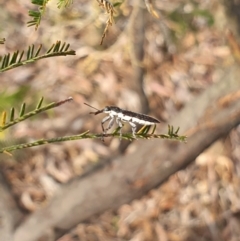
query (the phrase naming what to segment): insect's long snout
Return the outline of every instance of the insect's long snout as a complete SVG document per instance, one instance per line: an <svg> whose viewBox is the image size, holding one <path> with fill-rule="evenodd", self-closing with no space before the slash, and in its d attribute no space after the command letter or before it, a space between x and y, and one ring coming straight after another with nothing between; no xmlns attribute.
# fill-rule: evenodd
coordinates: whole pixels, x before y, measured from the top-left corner
<svg viewBox="0 0 240 241"><path fill-rule="evenodd" d="M103 110L99 110L95 112L89 112L89 114L93 114L96 115L103 112Z"/></svg>

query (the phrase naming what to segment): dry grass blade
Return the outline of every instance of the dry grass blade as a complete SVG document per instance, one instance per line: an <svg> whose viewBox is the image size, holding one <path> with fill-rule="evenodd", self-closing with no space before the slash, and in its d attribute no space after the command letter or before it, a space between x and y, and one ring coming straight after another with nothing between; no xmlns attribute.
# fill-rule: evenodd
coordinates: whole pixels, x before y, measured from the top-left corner
<svg viewBox="0 0 240 241"><path fill-rule="evenodd" d="M159 16L157 12L155 10L152 3L152 0L145 0L145 3L148 10L154 17L159 18Z"/></svg>
<svg viewBox="0 0 240 241"><path fill-rule="evenodd" d="M106 24L106 26L102 35L101 41L100 44L101 46L103 43L103 41L106 36L107 31L109 26L113 25L111 23L110 25L109 18Z"/></svg>
<svg viewBox="0 0 240 241"><path fill-rule="evenodd" d="M105 28L102 36L100 45L102 45L104 39L106 35L108 28L108 27L112 25L114 21L113 19L114 9L113 5L107 0L97 0L99 4L99 6L101 6L105 11L106 9L107 16L108 14L108 19L106 23L106 27Z"/></svg>

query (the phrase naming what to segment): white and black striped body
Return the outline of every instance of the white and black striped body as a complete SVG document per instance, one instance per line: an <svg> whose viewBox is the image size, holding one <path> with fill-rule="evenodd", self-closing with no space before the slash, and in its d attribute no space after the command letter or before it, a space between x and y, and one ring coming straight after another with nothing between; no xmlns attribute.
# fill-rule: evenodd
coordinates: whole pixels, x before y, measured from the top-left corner
<svg viewBox="0 0 240 241"><path fill-rule="evenodd" d="M131 125L132 129L132 133L135 138L136 128L136 124L145 125L154 125L158 123L160 123L160 121L154 118L144 114L141 114L126 110L124 110L118 107L112 106L106 106L105 108L94 113L96 114L103 113L110 114L104 118L101 123L102 125L102 129L104 134L112 127L114 123L114 119L116 119L116 122L120 128L120 138L121 136L121 129L123 126L122 122L127 122ZM109 121L108 125L106 129L104 129L104 124L104 123L109 120Z"/></svg>

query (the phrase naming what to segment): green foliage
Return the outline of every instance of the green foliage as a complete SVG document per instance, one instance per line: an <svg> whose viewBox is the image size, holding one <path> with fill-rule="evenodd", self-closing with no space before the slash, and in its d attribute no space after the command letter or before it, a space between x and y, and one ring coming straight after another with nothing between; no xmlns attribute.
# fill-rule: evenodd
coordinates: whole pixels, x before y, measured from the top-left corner
<svg viewBox="0 0 240 241"><path fill-rule="evenodd" d="M46 58L59 56L74 55L75 55L75 51L73 50L68 50L70 46L70 45L65 43L61 44L61 41L58 41L50 47L46 52L40 55L40 50L41 52L42 45L41 45L35 50L35 46L33 45L28 47L28 50L26 54L26 58L23 60L24 52L23 50L20 54L19 51L14 52L11 56L10 53L9 53L3 56L4 57L0 56L0 72L3 72L17 67L23 65L34 62L41 59Z"/></svg>
<svg viewBox="0 0 240 241"><path fill-rule="evenodd" d="M32 0L31 2L38 7L38 10L29 10L29 16L33 19L29 21L28 20L27 25L28 27L33 26L35 26L35 30L37 30L40 24L42 17L45 12L47 4L49 0ZM71 3L72 5L73 0L58 0L57 7L58 5L58 8L64 7L68 7Z"/></svg>
<svg viewBox="0 0 240 241"><path fill-rule="evenodd" d="M179 136L178 133L180 128L178 127L175 131L173 126L168 125L168 133L166 134L155 134L156 129L156 125L153 125L152 131L150 132L152 126L148 125L149 126L145 125L134 135L136 135L136 139L132 134L133 133L126 133L122 134L122 138L131 141L139 138L142 139L149 139L153 138L162 139L167 139L179 141L186 142L187 137L185 136ZM119 132L121 128L119 127L118 127L110 134L102 134L102 138L112 136L116 136L120 137L120 133Z"/></svg>
<svg viewBox="0 0 240 241"><path fill-rule="evenodd" d="M33 18L33 20L27 22L28 27L33 26L35 26L36 31L41 21L42 14L42 10L40 13L40 10L38 11L29 10L29 16Z"/></svg>
<svg viewBox="0 0 240 241"><path fill-rule="evenodd" d="M19 112L19 116L15 118L15 109L13 106L11 109L9 115L10 116L9 121L6 121L8 115L6 111L3 111L1 115L0 132L1 132L16 124L40 113L45 111L59 106L67 102L72 100L72 98L70 97L64 100L58 102L54 102L42 107L41 108L43 101L43 96L39 101L35 109L27 113L25 113L26 109L26 105L24 102L21 106L21 108Z"/></svg>
<svg viewBox="0 0 240 241"><path fill-rule="evenodd" d="M46 5L49 0L32 0L31 3L38 6L38 11L30 10L29 11L29 16L33 18L32 20L27 22L27 25L30 26L35 26L36 31L41 21L42 15L44 14L46 7Z"/></svg>
<svg viewBox="0 0 240 241"><path fill-rule="evenodd" d="M73 0L58 0L58 4L57 2L58 8L64 7L67 7L71 5L73 2Z"/></svg>
<svg viewBox="0 0 240 241"><path fill-rule="evenodd" d="M120 135L116 129L113 133L109 134L93 134L89 133L89 130L88 130L78 135L75 135L63 137L47 139L42 139L29 143L19 144L8 147L2 148L0 149L0 153L9 153L16 150L38 146L51 143L57 143L61 142L78 140L85 139L92 139L110 137L120 137ZM165 139L181 141L186 142L186 136L180 136L177 134L179 129L179 127L175 132L172 126L168 126L168 134L155 134L141 133L137 133L136 136L137 138L146 139L154 138L161 139ZM132 134L128 133L124 133L123 135L122 133L122 138L128 140L132 141L136 139Z"/></svg>
<svg viewBox="0 0 240 241"><path fill-rule="evenodd" d="M151 126L144 126L136 133L136 137L138 138L145 139L157 138L158 139L166 139L179 141L186 142L186 136L179 136L178 133L180 128L178 127L175 131L173 126L168 125L168 133L166 134L155 134L156 126L155 124L153 127L153 129L150 133ZM128 134L124 135L123 133L123 138L130 140L134 140L135 139L132 134Z"/></svg>

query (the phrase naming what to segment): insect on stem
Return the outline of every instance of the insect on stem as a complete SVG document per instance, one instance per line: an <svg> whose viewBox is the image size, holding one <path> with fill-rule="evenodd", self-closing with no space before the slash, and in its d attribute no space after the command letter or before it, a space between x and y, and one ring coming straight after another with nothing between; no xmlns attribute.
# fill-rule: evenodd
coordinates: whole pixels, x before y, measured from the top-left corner
<svg viewBox="0 0 240 241"><path fill-rule="evenodd" d="M145 127L140 130L139 134L147 134L149 130L151 125L157 126L155 124L160 123L160 121L153 117L143 114L130 111L122 109L116 106L107 106L101 110L98 109L86 103L83 103L86 105L98 111L93 112L89 113L92 114L96 115L102 113L108 114L108 116L105 116L101 122L102 129L103 131L102 140L107 131L111 129L113 125L115 120L118 126L119 126L119 131L120 139L121 141L122 133L121 131L123 126L123 122L128 122L132 128L132 134L133 138L136 138L136 134L137 124L144 125ZM107 122L108 120L108 124L106 128L104 127L104 123Z"/></svg>

